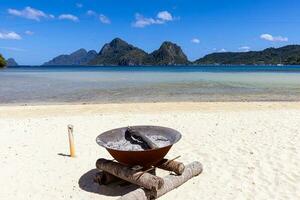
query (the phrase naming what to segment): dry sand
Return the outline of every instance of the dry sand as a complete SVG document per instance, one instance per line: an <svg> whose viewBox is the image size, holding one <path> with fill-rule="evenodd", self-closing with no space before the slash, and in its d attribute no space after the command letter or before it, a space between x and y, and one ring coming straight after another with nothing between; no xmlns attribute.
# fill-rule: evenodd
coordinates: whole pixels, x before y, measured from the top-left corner
<svg viewBox="0 0 300 200"><path fill-rule="evenodd" d="M300 199L300 103L274 102L254 103L159 103L80 105L41 106L14 106L0 107L0 187L0 199L10 200L25 199L42 200L65 199L87 199L91 200L114 199L126 192L128 188L98 186L92 183L90 178L93 174L96 160L101 157L110 158L109 154L95 143L96 136L102 132L113 128L131 125L156 125L172 127L180 131L183 135L182 140L173 147L167 157L171 158L181 155L180 160L188 163L197 160L203 164L204 170L202 174L188 182L179 188L167 194L159 199L202 199ZM71 158L57 154L68 154L67 124L74 124L77 158Z"/></svg>

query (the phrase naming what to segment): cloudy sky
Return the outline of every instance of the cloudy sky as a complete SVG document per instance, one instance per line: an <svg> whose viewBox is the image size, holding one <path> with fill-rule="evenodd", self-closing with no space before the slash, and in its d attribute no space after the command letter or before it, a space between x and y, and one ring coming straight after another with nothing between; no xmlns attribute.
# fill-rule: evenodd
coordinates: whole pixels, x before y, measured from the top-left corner
<svg viewBox="0 0 300 200"><path fill-rule="evenodd" d="M158 48L163 41L167 40L172 41L180 45L191 60L201 57L206 54L215 52L260 50L267 47L277 47L289 44L300 44L300 0L194 0L150 0L46 0L42 1L38 0L0 0L0 52L6 57L13 57L21 64L30 64L35 65L40 64L60 54L70 53L80 48L100 50L104 43L108 42L114 38L119 37L138 47L150 52Z"/></svg>

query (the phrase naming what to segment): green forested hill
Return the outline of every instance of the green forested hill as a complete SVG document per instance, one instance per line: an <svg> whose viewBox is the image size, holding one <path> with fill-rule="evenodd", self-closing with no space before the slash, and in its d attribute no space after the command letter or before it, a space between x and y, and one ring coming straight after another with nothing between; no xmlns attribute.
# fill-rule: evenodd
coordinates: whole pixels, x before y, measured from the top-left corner
<svg viewBox="0 0 300 200"><path fill-rule="evenodd" d="M300 45L289 45L284 47L276 48L268 48L262 51L237 52L214 53L205 56L199 59L194 62L196 64L244 64L248 65L257 64L270 64L274 65L277 64L296 65L300 64Z"/></svg>
<svg viewBox="0 0 300 200"><path fill-rule="evenodd" d="M82 48L68 55L60 55L47 62L46 62L42 65L85 65L89 62L96 57L97 53L95 50L88 51Z"/></svg>
<svg viewBox="0 0 300 200"><path fill-rule="evenodd" d="M138 48L126 42L119 38L116 38L110 42L104 45L98 55L92 60L91 60L89 64L94 65L122 65L126 66L131 65L183 65L189 63L186 56L178 45L170 42L164 42L159 49L149 54L141 49Z"/></svg>
<svg viewBox="0 0 300 200"><path fill-rule="evenodd" d="M0 68L4 67L5 65L6 67L6 62L2 55L0 53Z"/></svg>
<svg viewBox="0 0 300 200"><path fill-rule="evenodd" d="M94 65L143 65L145 60L148 55L147 53L140 49L131 45L119 38L115 38L115 39L111 41L111 42L104 45L99 53L94 59L89 62L89 64Z"/></svg>
<svg viewBox="0 0 300 200"><path fill-rule="evenodd" d="M176 44L171 42L165 41L167 42L163 42L160 48L151 53L150 56L152 59L152 63L150 64L157 65L184 65L189 64L189 62L186 55L183 52L181 48Z"/></svg>

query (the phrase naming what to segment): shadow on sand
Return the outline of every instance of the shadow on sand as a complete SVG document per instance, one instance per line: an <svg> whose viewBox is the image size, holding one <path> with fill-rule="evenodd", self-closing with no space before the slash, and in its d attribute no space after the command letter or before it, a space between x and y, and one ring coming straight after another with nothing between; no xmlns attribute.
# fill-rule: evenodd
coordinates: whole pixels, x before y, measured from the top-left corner
<svg viewBox="0 0 300 200"><path fill-rule="evenodd" d="M57 155L65 157L71 157L69 154L59 153Z"/></svg>
<svg viewBox="0 0 300 200"><path fill-rule="evenodd" d="M111 196L121 196L126 194L138 188L138 187L132 184L121 184L115 183L108 185L98 185L100 184L94 182L94 179L95 175L100 171L96 169L92 169L81 176L78 182L80 188L85 191L98 194L100 195Z"/></svg>

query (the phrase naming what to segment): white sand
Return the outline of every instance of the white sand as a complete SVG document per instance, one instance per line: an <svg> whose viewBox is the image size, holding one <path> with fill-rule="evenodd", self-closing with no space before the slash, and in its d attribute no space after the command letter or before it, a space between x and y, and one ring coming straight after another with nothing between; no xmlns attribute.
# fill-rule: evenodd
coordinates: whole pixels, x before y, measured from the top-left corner
<svg viewBox="0 0 300 200"><path fill-rule="evenodd" d="M110 158L109 154L95 143L96 136L102 132L113 128L130 125L140 125L145 124L167 126L179 130L183 136L181 141L173 147L167 157L171 158L181 155L180 160L186 163L196 160L202 162L204 169L203 173L177 189L160 198L166 200L175 199L231 199L300 199L300 103L162 103L152 104L78 105L10 107L0 107L0 199L7 200L32 199L37 200L70 199L87 199L91 200L114 199L127 190L118 187L114 190L107 187L99 187L95 184L89 183L89 178L83 175L94 168L96 160L101 157ZM75 136L77 159L58 155L59 153L68 154L67 129L67 124L73 124L75 128ZM78 184L79 180L82 187L93 192L84 191Z"/></svg>

